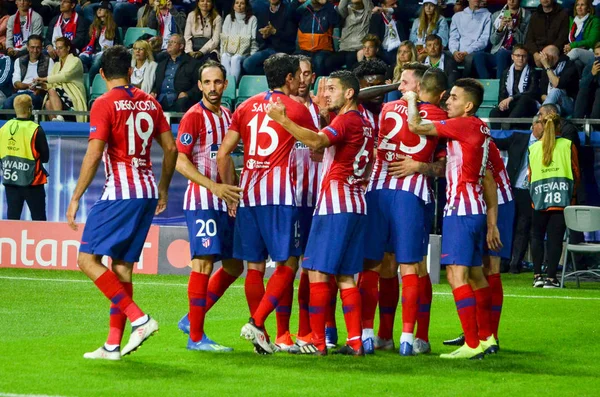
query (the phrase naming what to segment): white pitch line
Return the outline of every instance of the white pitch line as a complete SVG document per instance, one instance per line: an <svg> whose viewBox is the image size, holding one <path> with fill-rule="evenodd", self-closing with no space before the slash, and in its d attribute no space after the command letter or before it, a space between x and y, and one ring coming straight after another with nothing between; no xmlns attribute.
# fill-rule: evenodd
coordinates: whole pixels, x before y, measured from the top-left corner
<svg viewBox="0 0 600 397"><path fill-rule="evenodd" d="M579 300L600 301L600 297L583 297L561 296L546 296L530 295L508 294L504 294L504 297L515 298L538 299L551 299L574 300ZM0 279L14 280L19 281L38 281L61 282L90 283L90 280L63 279L45 278L22 277L0 276ZM136 285L145 285L177 287L187 287L188 283L170 283L148 282L135 282ZM452 296L452 292L433 292L433 295L446 296ZM244 288L244 286L232 286L229 288ZM0 397L2 397L1 393Z"/></svg>
<svg viewBox="0 0 600 397"><path fill-rule="evenodd" d="M63 397L61 396L50 395L36 394L22 394L8 393L4 393L0 392L0 397Z"/></svg>

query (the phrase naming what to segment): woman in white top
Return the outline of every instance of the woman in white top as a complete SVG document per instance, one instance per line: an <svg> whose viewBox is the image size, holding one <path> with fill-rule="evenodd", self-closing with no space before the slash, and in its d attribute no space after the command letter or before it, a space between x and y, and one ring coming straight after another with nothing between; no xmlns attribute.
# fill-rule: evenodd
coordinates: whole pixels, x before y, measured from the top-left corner
<svg viewBox="0 0 600 397"><path fill-rule="evenodd" d="M415 44L420 61L424 60L427 56L425 48L425 39L428 34L437 34L442 40L443 47L448 46L449 32L448 24L447 22L442 14L442 10L438 5L436 0L424 0L422 8L419 17L414 20L410 33L409 40Z"/></svg>
<svg viewBox="0 0 600 397"><path fill-rule="evenodd" d="M248 0L235 0L231 12L226 17L222 27L220 47L221 61L226 70L228 75L232 75L235 79L236 85L240 78L243 60L250 55L254 54L258 49L258 45L256 40L257 22L257 18L252 15L252 10Z"/></svg>
<svg viewBox="0 0 600 397"><path fill-rule="evenodd" d="M153 59L152 51L149 43L143 40L139 40L134 43L133 48L132 66L133 70L131 77L131 84L145 92L150 93L155 81L157 64Z"/></svg>

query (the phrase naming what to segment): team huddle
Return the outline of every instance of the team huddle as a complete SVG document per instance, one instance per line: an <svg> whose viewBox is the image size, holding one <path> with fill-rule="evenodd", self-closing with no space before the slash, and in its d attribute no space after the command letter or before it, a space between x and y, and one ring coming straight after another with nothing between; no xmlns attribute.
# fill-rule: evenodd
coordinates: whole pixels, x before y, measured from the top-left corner
<svg viewBox="0 0 600 397"><path fill-rule="evenodd" d="M382 105L383 93L397 88L383 85L385 72L376 61L366 61L353 71L338 71L319 81L316 96L311 93L314 76L309 58L278 54L271 56L264 65L269 90L247 99L232 113L220 103L227 83L224 67L209 61L200 68L198 86L204 98L182 117L175 142L159 106L135 106L136 101L157 101L128 84L129 68L119 45L104 53L101 72L110 90L92 106L89 147L67 216L73 228L79 200L89 185L103 157L107 179L103 194L88 216L78 260L81 269L111 301L108 341L85 358L117 360L133 351L158 330L158 323L134 303L131 276L132 263L137 261L154 214L165 210L168 186L175 168L189 180L183 207L189 233L192 269L188 286L189 311L178 324L188 336L187 349L202 351L229 351L233 349L212 341L204 332L205 315L246 268L245 293L251 319L240 330L259 355L285 351L295 354L324 355L338 343L335 316L336 297L340 293L348 338L333 354L360 356L396 348L392 330L401 293L402 327L398 353L405 357L431 352L428 335L432 292L426 260L435 207L431 178L445 176L447 183L440 262L446 267L464 334L454 342L461 347L441 358L479 358L498 351L497 333L502 303L502 286L499 273L500 257L509 257L514 208L508 176L485 123L474 116L483 99L483 86L473 79L458 79L441 108L448 81L443 71L418 64L405 66L399 87L404 98ZM299 328L294 342L289 329L295 275L302 266L298 291ZM157 187L149 158L153 138L164 150L162 173ZM238 178L231 155L242 141L244 166ZM278 334L272 340L264 326L268 316L275 311ZM277 265L265 288L263 280L268 257ZM120 346L127 318L133 326L129 341L121 350ZM100 264L103 254L112 257L112 271ZM378 305L380 318L377 336L373 324ZM222 261L222 267L212 274L215 261ZM133 106L114 108L124 101L131 101ZM398 270L403 280L400 293Z"/></svg>

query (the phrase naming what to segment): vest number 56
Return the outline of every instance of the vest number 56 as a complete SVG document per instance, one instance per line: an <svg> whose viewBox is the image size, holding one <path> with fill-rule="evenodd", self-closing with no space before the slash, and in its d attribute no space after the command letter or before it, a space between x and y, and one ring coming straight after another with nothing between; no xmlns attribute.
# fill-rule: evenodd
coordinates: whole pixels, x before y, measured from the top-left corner
<svg viewBox="0 0 600 397"><path fill-rule="evenodd" d="M553 204L553 203L557 204L561 203L562 199L561 193L557 192L553 193L551 192L547 192L544 198L544 203Z"/></svg>
<svg viewBox="0 0 600 397"><path fill-rule="evenodd" d="M12 172L8 169L4 169L3 176L4 179L8 181L12 181L14 182L18 180L17 170Z"/></svg>

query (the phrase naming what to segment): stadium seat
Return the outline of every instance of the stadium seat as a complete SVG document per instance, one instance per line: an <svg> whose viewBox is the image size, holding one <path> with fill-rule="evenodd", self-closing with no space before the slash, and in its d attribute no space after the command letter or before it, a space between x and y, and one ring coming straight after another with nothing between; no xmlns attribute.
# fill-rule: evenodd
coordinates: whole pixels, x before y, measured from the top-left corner
<svg viewBox="0 0 600 397"><path fill-rule="evenodd" d="M521 7L526 8L537 8L540 4L540 0L521 0L521 4L520 2Z"/></svg>
<svg viewBox="0 0 600 397"><path fill-rule="evenodd" d="M44 39L44 41L47 33L48 27L46 26L44 26L42 32L42 36Z"/></svg>
<svg viewBox="0 0 600 397"><path fill-rule="evenodd" d="M89 73L84 73L83 76L83 81L86 92L85 91L86 97L87 100L90 96L90 86Z"/></svg>
<svg viewBox="0 0 600 397"><path fill-rule="evenodd" d="M482 104L478 110L477 115L484 118L488 117L491 110L493 108L498 104L499 86L499 79L489 79L487 80L479 80L483 85L485 90Z"/></svg>
<svg viewBox="0 0 600 397"><path fill-rule="evenodd" d="M313 91L314 95L317 95L319 81L321 80L322 76L318 76L320 77L317 77L314 84Z"/></svg>
<svg viewBox="0 0 600 397"><path fill-rule="evenodd" d="M236 97L236 87L235 80L232 75L227 76L228 85L223 94L222 100L222 104L228 108L233 111Z"/></svg>
<svg viewBox="0 0 600 397"><path fill-rule="evenodd" d="M154 36L157 35L157 31L153 29L147 28L142 28L132 27L127 29L124 40L124 46L128 48L132 46L134 42L138 40L138 38L145 34L150 34Z"/></svg>
<svg viewBox="0 0 600 397"><path fill-rule="evenodd" d="M235 102L237 106L247 99L261 92L269 90L267 83L266 76L262 75L246 75L241 77L238 88L237 97Z"/></svg>
<svg viewBox="0 0 600 397"><path fill-rule="evenodd" d="M95 77L91 87L91 91L89 97L88 107L91 108L92 102L103 94L107 92L107 87L105 82L102 78L100 74L97 74Z"/></svg>
<svg viewBox="0 0 600 397"><path fill-rule="evenodd" d="M571 254L571 267L575 262L575 253L584 254L600 254L600 244L586 243L572 244L568 243L569 239L568 234L570 234L571 230L581 232L594 232L600 230L600 207L584 206L567 206L564 210L565 222L567 227L567 242L564 262L562 267L561 288L564 287L564 282L567 277L576 277L577 285L579 288L579 277L583 275L588 275L600 277L600 269L581 270L577 271L574 267L572 272L567 272L567 263L569 251Z"/></svg>
<svg viewBox="0 0 600 397"><path fill-rule="evenodd" d="M337 28L333 29L333 41L334 51L337 52L339 51L339 43L341 36L341 30L340 28Z"/></svg>

